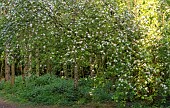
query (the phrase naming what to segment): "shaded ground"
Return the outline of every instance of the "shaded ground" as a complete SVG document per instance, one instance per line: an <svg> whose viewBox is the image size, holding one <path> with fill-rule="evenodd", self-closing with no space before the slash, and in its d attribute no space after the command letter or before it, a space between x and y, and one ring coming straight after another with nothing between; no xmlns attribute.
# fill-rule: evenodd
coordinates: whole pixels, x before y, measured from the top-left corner
<svg viewBox="0 0 170 108"><path fill-rule="evenodd" d="M1 99L0 100L0 108L18 108L17 105L7 102Z"/></svg>
<svg viewBox="0 0 170 108"><path fill-rule="evenodd" d="M104 103L106 104L102 103L92 103L84 105L80 105L66 106L54 106L56 105L51 106L37 105L31 105L25 104L27 105L21 104L19 104L3 100L4 99L0 99L0 108L118 108L114 105L116 104L110 103ZM161 107L164 108L170 108L169 106L167 107ZM130 106L126 108L131 108ZM149 108L151 107L146 107ZM156 106L155 108L157 108Z"/></svg>
<svg viewBox="0 0 170 108"><path fill-rule="evenodd" d="M92 104L82 105L78 105L70 107L69 106L65 107L67 106L45 106L37 105L39 106L29 105L24 105L11 102L3 100L4 99L0 99L0 108L116 108L113 104L107 103L109 104Z"/></svg>

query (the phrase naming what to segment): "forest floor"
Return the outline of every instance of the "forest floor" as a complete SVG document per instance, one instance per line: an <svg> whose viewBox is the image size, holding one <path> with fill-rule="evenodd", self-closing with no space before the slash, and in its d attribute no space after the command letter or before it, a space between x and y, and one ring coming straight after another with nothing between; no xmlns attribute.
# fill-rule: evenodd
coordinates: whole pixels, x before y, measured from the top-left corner
<svg viewBox="0 0 170 108"><path fill-rule="evenodd" d="M0 108L18 108L18 105L10 102L8 102L2 99L0 99Z"/></svg>
<svg viewBox="0 0 170 108"><path fill-rule="evenodd" d="M115 105L108 103L110 104L92 104L82 105L78 105L70 107L68 106L54 106L56 105L51 106L39 105L32 105L24 104L20 104L5 100L1 98L0 99L0 108L116 108Z"/></svg>
<svg viewBox="0 0 170 108"><path fill-rule="evenodd" d="M119 108L113 103L91 103L83 105L79 105L67 106L59 106L53 105L49 106L43 105L37 105L25 104L21 104L13 102L6 100L4 100L4 99L0 97L0 108ZM130 105L129 107L125 107L127 108L131 108ZM151 107L146 107L149 108L153 108ZM166 108L170 108L169 106ZM158 107L153 107L156 108ZM162 108L164 108L163 106Z"/></svg>

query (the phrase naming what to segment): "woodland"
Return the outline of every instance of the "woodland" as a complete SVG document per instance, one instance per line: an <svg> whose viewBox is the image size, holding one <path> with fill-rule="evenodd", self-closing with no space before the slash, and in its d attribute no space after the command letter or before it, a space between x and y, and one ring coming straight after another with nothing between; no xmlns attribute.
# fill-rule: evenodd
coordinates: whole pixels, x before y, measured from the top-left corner
<svg viewBox="0 0 170 108"><path fill-rule="evenodd" d="M0 0L0 97L21 103L48 105L70 106L79 105L85 105L89 103L105 103L114 104L116 108L122 107L139 108L147 107L160 108L170 108L170 0Z"/></svg>

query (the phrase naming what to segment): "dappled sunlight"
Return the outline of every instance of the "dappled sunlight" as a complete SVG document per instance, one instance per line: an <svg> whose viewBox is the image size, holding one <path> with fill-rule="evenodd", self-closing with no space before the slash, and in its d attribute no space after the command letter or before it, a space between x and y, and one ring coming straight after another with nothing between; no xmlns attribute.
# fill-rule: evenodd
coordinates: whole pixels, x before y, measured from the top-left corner
<svg viewBox="0 0 170 108"><path fill-rule="evenodd" d="M141 0L140 2L136 1L136 3L133 12L134 10L136 22L140 23L139 24L139 26L143 33L143 39L141 39L142 44L146 47L149 46L147 47L154 45L156 45L159 40L162 39L161 30L160 26L161 26L164 19L160 19L159 12L161 15L160 10L161 12L160 7L160 2L157 0Z"/></svg>

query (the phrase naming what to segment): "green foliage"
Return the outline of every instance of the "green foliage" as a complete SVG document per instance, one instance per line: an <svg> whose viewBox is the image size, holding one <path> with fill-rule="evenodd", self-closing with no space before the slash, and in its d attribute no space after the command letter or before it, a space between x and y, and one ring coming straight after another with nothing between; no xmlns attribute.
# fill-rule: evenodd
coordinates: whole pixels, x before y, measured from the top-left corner
<svg viewBox="0 0 170 108"><path fill-rule="evenodd" d="M21 99L26 101L27 102L31 102L37 104L65 104L67 105L72 103L73 104L75 100L74 98L78 98L76 96L76 92L75 94L73 86L73 81L71 80L67 80L55 77L47 74L48 75L40 76L42 77L31 76L31 77L26 79L25 84L23 82L20 76L16 78L16 83L14 87L11 87L10 83L1 83L1 88L2 92L4 90L6 94L11 94L11 96L14 92L16 94L14 95Z"/></svg>
<svg viewBox="0 0 170 108"><path fill-rule="evenodd" d="M168 4L170 7L170 0L165 0Z"/></svg>
<svg viewBox="0 0 170 108"><path fill-rule="evenodd" d="M170 77L168 80L167 78L166 85L169 87L167 88L170 88ZM170 89L169 89L168 90L168 95L170 95Z"/></svg>
<svg viewBox="0 0 170 108"><path fill-rule="evenodd" d="M128 85L120 81L118 84L124 85L124 88L123 86L119 86L119 88L113 89L117 86L112 86L114 82L110 81L104 80L102 82L96 78L83 78L79 80L79 86L78 90L75 90L73 85L73 81L72 79L68 79L58 78L53 75L48 74L39 77L33 76L26 78L26 80L24 84L20 76L16 78L16 83L12 88L10 82L6 82L2 81L0 85L0 89L4 96L5 97L11 100L19 102L37 104L54 105L52 104L61 105L73 105L80 104L78 105L94 102L94 103L98 102L102 103L109 102L113 99L119 102L116 106L122 107L126 104L126 100L130 100L129 101L130 106L135 108L135 107L139 105L142 107L146 107L151 105L147 104L142 101L133 100L134 98L134 90L129 88ZM160 103L158 99L154 105L157 106L167 106L167 104ZM169 80L167 80L166 83L169 88ZM38 82L42 82L38 84L37 85ZM166 95L169 96L169 93Z"/></svg>
<svg viewBox="0 0 170 108"><path fill-rule="evenodd" d="M83 78L79 80L79 85L77 91L74 89L72 79L67 79L57 78L49 74L40 77L32 76L23 82L21 77L18 77L15 86L11 87L9 82L1 84L0 89L1 89L10 94L15 92L18 96L28 101L45 104L72 104L76 103L81 104L92 101L100 102L113 100L124 106L128 102L139 100L149 105L158 102L165 103L169 96L170 60L170 9L166 2L158 0L135 1L128 5L128 2L120 0L104 1L99 0L88 2L83 1L77 2L66 1L64 2L60 0L52 1L45 1L39 0L36 2L33 0L22 0L18 1L14 1L14 6L9 8L8 13L0 19L2 42L0 39L0 45L6 42L10 43L9 54L9 59L11 59L13 54L19 55L18 63L25 64L29 61L24 58L32 57L30 61L33 69L37 68L41 69L43 64L45 66L50 65L52 73L58 72L62 71L71 76L74 69L74 64L77 63L79 70L83 71L86 70L89 77L89 67L94 66L95 77L91 78ZM5 49L0 47L0 53ZM37 65L38 61L40 64L39 68ZM88 60L92 57L92 61Z"/></svg>
<svg viewBox="0 0 170 108"><path fill-rule="evenodd" d="M69 79L64 79L55 77L54 75L46 74L46 75L38 77L34 76L32 76L26 79L25 83L23 83L22 78L20 76L16 78L16 83L12 88L9 82L2 82L0 85L1 92L2 91L4 91L5 96L9 95L11 95L7 97L11 99L15 97L19 99L17 100L20 101L32 103L37 104L53 105L51 104L64 105L83 104L93 101L94 102L102 102L111 101L111 96L113 95L109 88L107 88L107 83L103 86L95 88L93 87L94 81L93 83L94 80L89 78L87 83L87 79L81 79L80 82L81 85L80 85L78 90L75 90L73 84L73 80Z"/></svg>
<svg viewBox="0 0 170 108"><path fill-rule="evenodd" d="M110 81L103 80L103 82L100 78L100 80L97 78L82 78L81 80L80 78L79 85L80 83L79 89L80 95L88 102L94 101L95 102L105 102L113 100L111 98L113 94L113 91L111 90L112 88L111 86L114 84Z"/></svg>

